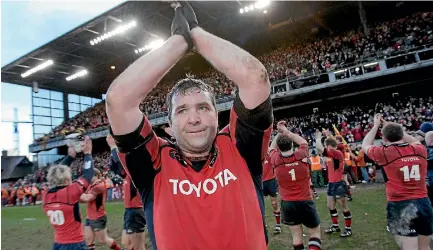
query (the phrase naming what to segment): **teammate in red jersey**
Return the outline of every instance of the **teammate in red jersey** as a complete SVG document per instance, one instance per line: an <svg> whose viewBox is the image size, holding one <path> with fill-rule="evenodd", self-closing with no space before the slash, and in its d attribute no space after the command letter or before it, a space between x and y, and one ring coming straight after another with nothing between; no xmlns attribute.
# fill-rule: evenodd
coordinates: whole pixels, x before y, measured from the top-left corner
<svg viewBox="0 0 433 250"><path fill-rule="evenodd" d="M428 198L426 185L427 167L427 151L425 147L413 137L405 133L402 126L396 123L381 121L381 116L377 114L374 119L374 126L365 137L363 141L362 146L368 157L383 167L384 173L386 178L387 214L388 228L394 236L398 245L404 250L419 249L429 249L431 235L433 234L433 214L431 202ZM373 146L374 140L380 126L381 122L383 123L382 134L383 139L386 145L380 146Z"/></svg>
<svg viewBox="0 0 433 250"><path fill-rule="evenodd" d="M114 239L108 236L106 227L107 219L105 210L104 205L106 198L106 190L104 182L101 178L101 172L95 168L95 174L89 187L86 193L82 194L80 198L80 202L86 202L87 204L86 211L87 215L86 222L84 227L84 231L87 245L90 250L95 249L94 241L95 237L100 243L107 245L110 249L121 250Z"/></svg>
<svg viewBox="0 0 433 250"><path fill-rule="evenodd" d="M263 193L265 197L270 195L274 215L276 220L276 226L275 224L274 234L280 234L281 232L281 223L280 225L281 217L281 213L278 204L278 185L275 178L275 173L273 168L269 160L269 157L266 157L263 164L263 174L262 178L263 186Z"/></svg>
<svg viewBox="0 0 433 250"><path fill-rule="evenodd" d="M337 142L337 149L341 151L343 153L344 157L344 167L343 176L345 183L346 181L347 189L346 193L347 199L348 201L352 201L353 199L351 192L351 188L349 180L349 177L353 184L357 182L355 181L354 180L354 174L351 165L347 163L351 160L350 158L351 154L350 153L350 148L348 148L348 146L344 144L342 135L337 135L335 138ZM329 133L325 135L329 136Z"/></svg>
<svg viewBox="0 0 433 250"><path fill-rule="evenodd" d="M55 238L52 250L83 250L87 249L81 224L81 218L79 204L79 199L88 187L91 180L94 174L93 161L91 154L92 150L92 144L90 138L86 137L83 142L82 149L84 156L84 161L83 176L74 182L72 182L71 171L69 167L76 155L74 147L68 147L68 154L59 165L54 165L50 167L47 178L51 188L42 193L42 205L45 213L48 217L51 224L55 232Z"/></svg>
<svg viewBox="0 0 433 250"><path fill-rule="evenodd" d="M124 217L124 225L122 233L122 244L132 250L145 250L145 235L144 233L146 222L144 214L144 210L140 195L132 183L129 177L121 164L117 154L117 147L114 140L110 134L107 134L106 140L111 150L111 159L110 170L122 177L124 180L124 204L125 208Z"/></svg>
<svg viewBox="0 0 433 250"><path fill-rule="evenodd" d="M187 2L182 2L183 6L176 4L171 36L161 47L146 54L129 66L111 85L107 93L107 111L113 135L119 150L119 157L123 166L126 166L133 182L143 197L153 192L154 224L157 247L163 249L267 249L264 218L264 200L262 190L262 163L266 155L273 121L269 79L265 67L253 56L229 42L215 36L198 27L194 12ZM239 91L234 100L230 116L229 133L218 134L218 115L216 109L215 98L211 87L200 80L188 78L177 83L167 97L167 104L169 121L176 143L171 143L155 136L149 121L139 110L140 103L171 67L194 45L200 54L235 83Z"/></svg>
<svg viewBox="0 0 433 250"><path fill-rule="evenodd" d="M324 231L325 233L330 234L341 231L338 222L338 212L336 209L336 202L339 203L340 208L342 208L345 221L345 230L339 235L342 237L348 237L352 235L351 222L352 215L349 209L346 196L347 186L343 176L344 166L344 155L338 148L337 141L331 137L327 137L325 140L326 149L323 145L322 140L322 134L320 131L316 131L316 149L319 154L329 158L326 161L328 172L328 180L329 180L327 192L327 201L332 220L332 226Z"/></svg>
<svg viewBox="0 0 433 250"><path fill-rule="evenodd" d="M290 132L285 125L285 121L281 121L276 125L279 133L272 142L269 155L270 162L275 171L281 198L281 206L283 214L283 223L289 225L292 234L294 249L299 250L304 249L303 240L303 231L302 224L307 227L310 235L309 246L310 250L321 250L320 229L320 221L310 189L310 173L309 150L307 141L298 135ZM294 152L293 143L299 145L298 149Z"/></svg>

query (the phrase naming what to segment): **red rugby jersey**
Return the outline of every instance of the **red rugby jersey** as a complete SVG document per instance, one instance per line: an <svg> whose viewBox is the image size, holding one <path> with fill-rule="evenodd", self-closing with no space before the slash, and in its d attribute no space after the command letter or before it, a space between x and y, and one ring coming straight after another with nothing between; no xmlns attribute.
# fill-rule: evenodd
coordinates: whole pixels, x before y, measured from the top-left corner
<svg viewBox="0 0 433 250"><path fill-rule="evenodd" d="M266 157L263 163L263 170L262 181L266 181L268 180L275 179L275 173L272 164L270 162L270 158L268 157Z"/></svg>
<svg viewBox="0 0 433 250"><path fill-rule="evenodd" d="M421 144L414 144L403 143L399 144L393 144L385 146L373 146L369 147L367 154L370 159L382 166L388 179L386 183L386 192L388 201L399 201L423 198L427 197L426 177L427 175L427 149Z"/></svg>
<svg viewBox="0 0 433 250"><path fill-rule="evenodd" d="M210 157L201 170L194 170L190 161L182 157L181 153L174 144L170 144L157 136L152 130L150 122L145 116L137 130L129 134L121 136L113 135L119 148L119 155L123 165L127 167L130 176L138 190L146 195L153 187L153 212L154 228L158 249L267 249L265 236L264 209L264 201L261 189L262 163L266 154L271 132L272 118L272 108L270 98L260 106L250 111L246 111L238 96L234 102L230 115L230 126L224 130L228 133L218 135L215 140L213 156Z"/></svg>
<svg viewBox="0 0 433 250"><path fill-rule="evenodd" d="M124 194L124 204L125 208L142 208L143 206L139 193L135 187L132 183L130 178L128 174L124 179L124 184L123 188Z"/></svg>
<svg viewBox="0 0 433 250"><path fill-rule="evenodd" d="M48 217L51 224L55 232L55 237L54 242L61 244L65 244L76 243L84 241L84 237L81 222L81 218L79 206L79 199L80 197L88 186L88 182L83 178L80 178L69 186L54 188L47 190L42 193L43 208L44 212Z"/></svg>
<svg viewBox="0 0 433 250"><path fill-rule="evenodd" d="M143 206L139 193L133 184L129 176L129 174L127 170L121 163L118 156L118 152L116 148L111 151L111 157L110 170L119 175L123 178L123 180L124 204L125 208L142 208Z"/></svg>
<svg viewBox="0 0 433 250"><path fill-rule="evenodd" d="M97 220L97 219L106 215L104 205L106 198L106 190L104 182L101 180L102 181L98 181L90 186L88 191L86 192L96 195L96 199L87 203L86 212L87 210L87 219L92 220Z"/></svg>
<svg viewBox="0 0 433 250"><path fill-rule="evenodd" d="M291 156L282 156L279 150L272 150L270 153L270 161L275 171L277 180L279 187L279 192L282 200L289 201L295 201L312 200L312 197L310 189L310 172L309 153L308 144L302 144Z"/></svg>
<svg viewBox="0 0 433 250"><path fill-rule="evenodd" d="M332 183L339 182L343 180L344 162L344 155L340 150L336 149L331 149L325 148L323 154L323 156L330 158L331 159L326 160L326 164L328 171L328 179L330 183Z"/></svg>

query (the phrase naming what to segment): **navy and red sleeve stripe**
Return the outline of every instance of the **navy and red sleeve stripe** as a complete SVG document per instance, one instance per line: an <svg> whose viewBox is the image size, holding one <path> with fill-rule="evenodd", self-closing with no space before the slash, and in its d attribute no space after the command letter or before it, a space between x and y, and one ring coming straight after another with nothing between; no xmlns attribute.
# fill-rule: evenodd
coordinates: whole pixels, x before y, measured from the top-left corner
<svg viewBox="0 0 433 250"><path fill-rule="evenodd" d="M245 160L252 175L254 176L258 176L262 174L262 163L266 156L271 135L273 122L272 105L270 95L262 104L251 110L246 108L238 94L234 101L230 116L230 135L238 150L241 155Z"/></svg>
<svg viewBox="0 0 433 250"><path fill-rule="evenodd" d="M128 134L122 135L113 135L114 138L118 147L118 154L120 161L123 166L126 173L131 179L133 183L140 193L145 192L151 189L156 172L156 171L160 166L160 154L159 150L161 142L152 129L151 125L146 116L143 116L143 120L136 130Z"/></svg>

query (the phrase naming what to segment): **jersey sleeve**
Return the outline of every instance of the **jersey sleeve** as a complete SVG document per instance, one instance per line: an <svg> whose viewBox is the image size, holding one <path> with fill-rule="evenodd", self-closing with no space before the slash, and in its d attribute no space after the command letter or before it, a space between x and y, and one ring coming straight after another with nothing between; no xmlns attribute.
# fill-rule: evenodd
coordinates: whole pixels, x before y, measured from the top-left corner
<svg viewBox="0 0 433 250"><path fill-rule="evenodd" d="M369 158L370 159L380 165L384 165L387 163L384 155L384 151L383 146L370 146L367 152L365 152Z"/></svg>
<svg viewBox="0 0 433 250"><path fill-rule="evenodd" d="M68 188L67 193L69 197L69 201L70 203L74 203L78 202L80 197L86 190L89 186L89 184L85 178L81 177L75 181L70 185L66 188Z"/></svg>
<svg viewBox="0 0 433 250"><path fill-rule="evenodd" d="M260 176L262 173L262 163L266 155L272 130L273 119L271 98L270 97L257 107L251 110L246 108L237 94L230 113L230 120L229 125L230 135L238 150L241 155L245 160L252 175L255 176Z"/></svg>
<svg viewBox="0 0 433 250"><path fill-rule="evenodd" d="M114 138L118 147L118 155L121 163L137 189L141 192L146 190L153 185L153 181L156 173L156 169L160 168L161 159L159 150L161 142L161 139L156 136L147 117L143 116L143 120L136 130L126 135L113 135Z"/></svg>
<svg viewBox="0 0 433 250"><path fill-rule="evenodd" d="M279 153L277 149L273 149L268 153L267 157L268 161L273 166L271 167L275 167L277 165L277 161L280 154Z"/></svg>

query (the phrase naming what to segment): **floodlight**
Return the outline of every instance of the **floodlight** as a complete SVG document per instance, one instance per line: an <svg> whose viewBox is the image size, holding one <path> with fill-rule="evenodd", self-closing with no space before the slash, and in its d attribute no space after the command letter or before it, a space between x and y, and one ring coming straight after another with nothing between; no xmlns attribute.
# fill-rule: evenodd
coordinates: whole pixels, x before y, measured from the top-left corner
<svg viewBox="0 0 433 250"><path fill-rule="evenodd" d="M240 10L240 14L244 13L244 9L242 7Z"/></svg>
<svg viewBox="0 0 433 250"><path fill-rule="evenodd" d="M100 36L91 40L90 43L92 46L97 44L106 39L110 38L115 35L120 34L136 26L137 25L136 21L132 21L128 23L120 26L113 30L103 34Z"/></svg>
<svg viewBox="0 0 433 250"><path fill-rule="evenodd" d="M156 40L155 40L140 48L135 50L136 55L137 54L142 52L156 49L160 47L164 44L164 40L160 39Z"/></svg>
<svg viewBox="0 0 433 250"><path fill-rule="evenodd" d="M51 60L47 60L49 61L46 61L27 71L22 74L21 75L22 78L24 78L31 75L32 74L45 68L53 64L54 62Z"/></svg>
<svg viewBox="0 0 433 250"><path fill-rule="evenodd" d="M88 74L87 70L83 69L83 70L77 72L67 77L66 78L67 81L70 81L76 79L76 78L81 77Z"/></svg>

